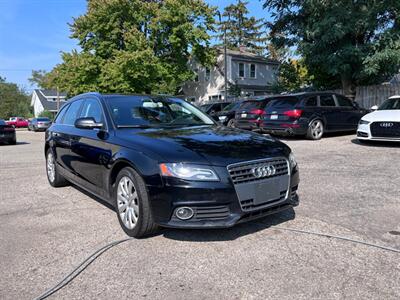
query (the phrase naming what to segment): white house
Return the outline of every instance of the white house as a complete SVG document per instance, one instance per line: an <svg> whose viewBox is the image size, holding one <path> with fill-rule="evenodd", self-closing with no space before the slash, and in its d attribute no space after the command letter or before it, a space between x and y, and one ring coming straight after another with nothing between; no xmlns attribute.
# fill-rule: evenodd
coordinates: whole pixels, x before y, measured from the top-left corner
<svg viewBox="0 0 400 300"><path fill-rule="evenodd" d="M267 94L271 93L271 87L277 80L277 74L279 63L262 56L247 51L242 47L239 51L227 50L227 74L228 90L230 85L236 85L241 91L241 97L254 96ZM197 75L195 81L187 82L183 85L182 89L184 94L187 99L199 103L205 103L209 101L214 102L220 100L224 101L224 93L225 89L224 80L224 54L223 49L218 48L218 53L216 65L210 69L197 64L196 62L192 62L191 67ZM228 98L231 96L228 93Z"/></svg>
<svg viewBox="0 0 400 300"><path fill-rule="evenodd" d="M32 95L31 104L33 108L35 117L37 117L45 110L52 112L54 115L58 112L57 108L61 108L67 100L66 98L67 94L63 92L59 92L59 105L57 102L57 90L51 90L35 89Z"/></svg>

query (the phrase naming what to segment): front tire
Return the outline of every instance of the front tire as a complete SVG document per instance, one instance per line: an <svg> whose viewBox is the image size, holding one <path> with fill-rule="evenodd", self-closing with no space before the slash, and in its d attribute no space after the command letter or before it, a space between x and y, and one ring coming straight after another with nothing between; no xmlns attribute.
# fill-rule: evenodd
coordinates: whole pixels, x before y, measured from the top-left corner
<svg viewBox="0 0 400 300"><path fill-rule="evenodd" d="M46 172L48 180L51 186L56 187L60 187L68 185L68 181L61 175L59 173L57 170L57 166L56 164L54 155L50 148L47 152L46 155Z"/></svg>
<svg viewBox="0 0 400 300"><path fill-rule="evenodd" d="M230 119L227 124L227 128L228 127L234 128L234 119Z"/></svg>
<svg viewBox="0 0 400 300"><path fill-rule="evenodd" d="M117 177L114 192L116 212L120 224L126 234L132 237L138 238L154 234L158 228L153 219L150 206L149 199L144 180L141 177L135 170L129 167L126 167L120 171Z"/></svg>
<svg viewBox="0 0 400 300"><path fill-rule="evenodd" d="M319 119L316 119L311 122L308 128L306 137L309 139L314 140L320 140L322 137L324 133L324 126L323 122Z"/></svg>

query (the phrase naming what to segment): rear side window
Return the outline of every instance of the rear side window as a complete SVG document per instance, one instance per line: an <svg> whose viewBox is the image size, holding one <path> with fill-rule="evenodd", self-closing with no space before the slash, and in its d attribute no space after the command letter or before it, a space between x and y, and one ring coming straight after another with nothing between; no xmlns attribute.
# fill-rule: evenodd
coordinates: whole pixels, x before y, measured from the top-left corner
<svg viewBox="0 0 400 300"><path fill-rule="evenodd" d="M78 100L73 102L72 102L69 107L65 114L63 121L63 124L70 125L74 125L75 121L76 121L79 110L83 101L84 100Z"/></svg>
<svg viewBox="0 0 400 300"><path fill-rule="evenodd" d="M55 118L54 123L59 124L61 123L63 118L65 114L68 109L69 105L64 105L61 109L61 110L57 115L56 120Z"/></svg>
<svg viewBox="0 0 400 300"><path fill-rule="evenodd" d="M320 105L323 107L335 107L335 103L334 99L332 95L320 95Z"/></svg>
<svg viewBox="0 0 400 300"><path fill-rule="evenodd" d="M306 98L305 105L307 107L316 107L317 105L317 98L318 97L315 96L311 97L307 99Z"/></svg>
<svg viewBox="0 0 400 300"><path fill-rule="evenodd" d="M300 101L295 97L283 97L272 101L268 106L269 107L290 108L294 108L297 104Z"/></svg>
<svg viewBox="0 0 400 300"><path fill-rule="evenodd" d="M344 107L352 107L353 105L352 101L345 97L341 95L336 95L336 97L338 101L339 106Z"/></svg>

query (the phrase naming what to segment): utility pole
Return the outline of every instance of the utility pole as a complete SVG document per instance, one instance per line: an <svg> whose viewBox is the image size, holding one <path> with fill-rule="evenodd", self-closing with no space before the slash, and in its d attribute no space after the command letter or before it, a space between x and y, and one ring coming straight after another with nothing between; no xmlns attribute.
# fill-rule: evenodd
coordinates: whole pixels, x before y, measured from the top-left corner
<svg viewBox="0 0 400 300"><path fill-rule="evenodd" d="M224 44L224 100L225 102L228 101L228 92L227 81L228 83L227 76L227 45L226 28L226 24L223 25L224 36L223 34ZM219 19L220 24L222 24L222 16L219 10L217 12Z"/></svg>
<svg viewBox="0 0 400 300"><path fill-rule="evenodd" d="M56 89L57 91L57 114L58 112L60 107L60 103L59 90L58 85Z"/></svg>

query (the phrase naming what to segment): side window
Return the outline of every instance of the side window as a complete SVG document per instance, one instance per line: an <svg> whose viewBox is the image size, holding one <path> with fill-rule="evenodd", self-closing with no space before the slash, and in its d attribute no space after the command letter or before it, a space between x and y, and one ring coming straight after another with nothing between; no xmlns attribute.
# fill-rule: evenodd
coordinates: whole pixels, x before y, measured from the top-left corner
<svg viewBox="0 0 400 300"><path fill-rule="evenodd" d="M334 99L332 95L320 95L320 105L323 107L336 107Z"/></svg>
<svg viewBox="0 0 400 300"><path fill-rule="evenodd" d="M88 99L86 100L85 100L79 117L81 118L86 117L93 117L97 123L103 122L104 120L103 116L103 112L99 102L95 99Z"/></svg>
<svg viewBox="0 0 400 300"><path fill-rule="evenodd" d="M83 100L79 100L72 102L69 106L68 110L66 112L63 120L63 124L70 125L74 125L76 118L77 120L77 115L82 104Z"/></svg>
<svg viewBox="0 0 400 300"><path fill-rule="evenodd" d="M305 101L305 106L308 107L316 107L317 105L317 98L318 97L314 96L309 98Z"/></svg>
<svg viewBox="0 0 400 300"><path fill-rule="evenodd" d="M244 78L245 72L244 67L244 63L239 63L239 76L240 78Z"/></svg>
<svg viewBox="0 0 400 300"><path fill-rule="evenodd" d="M69 105L64 105L61 109L59 113L57 115L56 120L55 118L54 123L59 124L61 123L63 118L65 114L68 109Z"/></svg>
<svg viewBox="0 0 400 300"><path fill-rule="evenodd" d="M336 97L338 101L339 106L344 107L352 107L353 105L352 101L345 97L341 95L336 95Z"/></svg>

